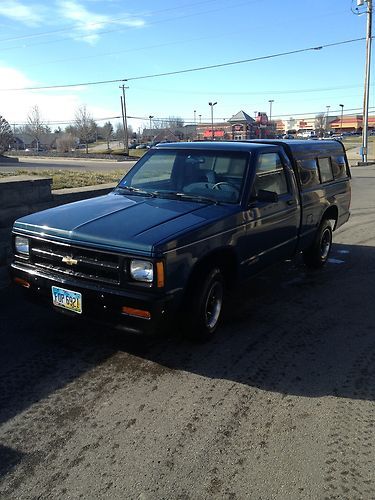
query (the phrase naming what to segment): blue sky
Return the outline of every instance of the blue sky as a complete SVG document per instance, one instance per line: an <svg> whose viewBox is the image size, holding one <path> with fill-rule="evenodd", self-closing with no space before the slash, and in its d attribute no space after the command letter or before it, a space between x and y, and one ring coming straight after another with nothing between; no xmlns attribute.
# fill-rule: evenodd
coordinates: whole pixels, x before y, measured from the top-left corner
<svg viewBox="0 0 375 500"><path fill-rule="evenodd" d="M217 101L214 120L227 119L241 109L253 116L254 111L269 111L269 100L273 99L272 117L320 112L340 110L339 104L344 104L344 111L362 107L365 54L365 42L361 41L292 55L178 75L131 80L136 77L231 62L344 41L366 36L366 17L352 14L357 2L349 0L195 0L126 2L118 0L34 0L0 0L0 89L83 83L128 78L127 111L130 116L143 118L129 121L136 128L148 125L148 116L153 115L155 119L178 115L188 122L193 122L195 110L196 120L208 121L210 117L209 101ZM0 92L0 113L11 123L25 122L32 105L38 105L43 118L49 121L72 121L78 107L84 105L95 119L120 115L120 96L119 83L50 90L4 90ZM370 106L375 102L371 91Z"/></svg>

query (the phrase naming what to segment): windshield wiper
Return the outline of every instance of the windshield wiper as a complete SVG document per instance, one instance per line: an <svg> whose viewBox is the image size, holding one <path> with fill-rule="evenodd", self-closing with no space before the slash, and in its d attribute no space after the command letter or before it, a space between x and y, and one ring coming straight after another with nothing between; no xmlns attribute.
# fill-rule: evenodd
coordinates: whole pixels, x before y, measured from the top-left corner
<svg viewBox="0 0 375 500"><path fill-rule="evenodd" d="M151 197L155 197L155 194L152 192L147 191L137 188L130 186L117 186L116 191L119 190L124 190L128 191L133 194Z"/></svg>
<svg viewBox="0 0 375 500"><path fill-rule="evenodd" d="M217 200L212 198L199 195L189 194L181 192L177 192L173 191L172 192L166 191L155 191L151 194L162 197L164 196L170 198L181 199L191 201L195 201L205 203L209 203L218 204L221 203Z"/></svg>

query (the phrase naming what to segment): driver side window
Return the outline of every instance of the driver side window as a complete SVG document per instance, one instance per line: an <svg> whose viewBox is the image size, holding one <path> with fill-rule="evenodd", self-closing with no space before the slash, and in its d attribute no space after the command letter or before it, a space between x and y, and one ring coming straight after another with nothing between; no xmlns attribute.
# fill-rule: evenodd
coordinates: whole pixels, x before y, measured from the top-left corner
<svg viewBox="0 0 375 500"><path fill-rule="evenodd" d="M288 185L283 165L279 156L277 153L265 153L259 155L256 170L253 191L256 196L259 190L264 190L274 192L280 195L288 193Z"/></svg>

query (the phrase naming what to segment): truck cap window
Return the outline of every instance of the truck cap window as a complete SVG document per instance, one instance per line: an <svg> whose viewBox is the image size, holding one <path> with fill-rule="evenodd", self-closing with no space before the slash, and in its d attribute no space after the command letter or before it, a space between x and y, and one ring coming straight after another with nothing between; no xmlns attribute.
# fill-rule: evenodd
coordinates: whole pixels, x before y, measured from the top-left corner
<svg viewBox="0 0 375 500"><path fill-rule="evenodd" d="M283 165L279 156L277 153L266 153L264 154L260 154L258 159L254 184L254 188L255 196L259 190L264 190L274 192L280 195L288 193L288 187Z"/></svg>
<svg viewBox="0 0 375 500"><path fill-rule="evenodd" d="M337 156L331 158L332 162L332 166L334 177L335 179L339 179L347 177L346 165L344 156Z"/></svg>
<svg viewBox="0 0 375 500"><path fill-rule="evenodd" d="M320 182L317 163L316 159L307 159L305 160L297 160L298 171L302 189L306 189L318 186Z"/></svg>
<svg viewBox="0 0 375 500"><path fill-rule="evenodd" d="M164 198L176 198L189 201L211 202L238 203L240 199L249 156L247 152L178 149L174 150L161 150L155 149L148 152L119 183L117 191L125 194L140 195L145 195Z"/></svg>
<svg viewBox="0 0 375 500"><path fill-rule="evenodd" d="M318 162L321 180L322 183L332 181L333 179L333 175L331 163L330 158L318 158Z"/></svg>

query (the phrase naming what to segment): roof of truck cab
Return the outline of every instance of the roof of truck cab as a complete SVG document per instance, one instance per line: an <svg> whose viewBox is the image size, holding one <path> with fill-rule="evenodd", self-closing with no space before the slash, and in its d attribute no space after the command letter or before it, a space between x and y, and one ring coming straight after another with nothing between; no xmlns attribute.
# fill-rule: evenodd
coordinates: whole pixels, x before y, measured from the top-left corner
<svg viewBox="0 0 375 500"><path fill-rule="evenodd" d="M237 141L198 141L194 142L186 142L164 143L159 143L151 149L183 149L206 150L250 152L251 151L270 148L275 146L275 144L254 143Z"/></svg>

